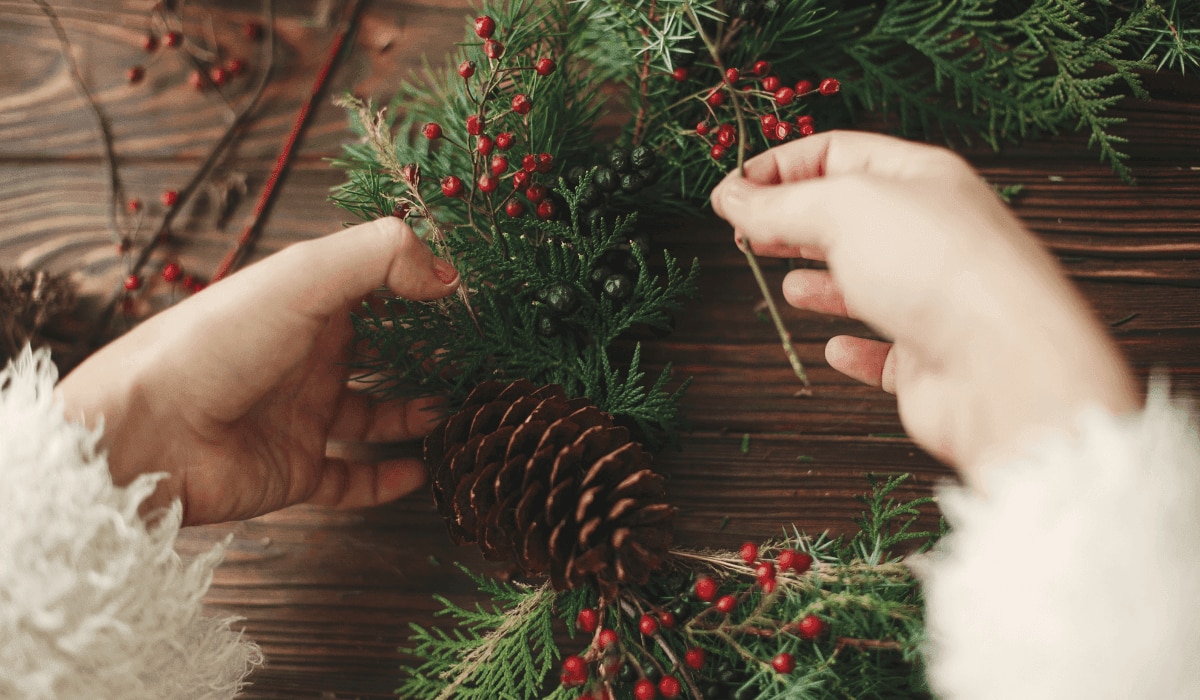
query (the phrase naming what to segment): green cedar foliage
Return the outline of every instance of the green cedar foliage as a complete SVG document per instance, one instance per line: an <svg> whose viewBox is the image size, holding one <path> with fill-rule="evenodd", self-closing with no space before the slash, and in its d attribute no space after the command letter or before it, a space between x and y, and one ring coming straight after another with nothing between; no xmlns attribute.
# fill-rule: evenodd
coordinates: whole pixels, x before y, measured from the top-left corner
<svg viewBox="0 0 1200 700"><path fill-rule="evenodd" d="M579 610L596 605L595 592L581 590L557 594L547 589L504 584L475 577L482 590L496 605L469 610L441 601L460 624L452 633L417 628L412 647L403 650L425 660L409 669L399 692L404 698L475 697L564 699L595 691L605 682L616 700L630 700L636 679L671 675L683 682L682 698L702 697L828 700L851 698L928 699L920 653L923 636L923 601L915 577L893 547L928 548L939 534L913 531L914 516L930 504L929 499L898 503L892 493L907 478L902 475L880 480L871 477L871 491L861 499L867 510L855 521L863 528L850 537L808 537L794 530L759 546L759 561L774 561L785 548L806 553L815 559L811 570L775 573L776 589L767 595L755 580L755 565L745 563L735 551L677 551L669 567L646 586L623 589L619 600L600 612L600 627L616 630L620 646L605 653L596 650L593 637L574 628ZM702 574L719 582L719 595L732 594L738 602L728 616L693 597L694 580ZM581 655L589 665L589 683L569 689L560 683L560 668L549 661L573 654ZM638 630L642 613L657 614L674 610L675 624L647 637ZM811 615L825 623L817 639L805 639L796 623ZM770 662L783 651L792 654L797 666L791 674L776 673ZM703 648L707 658L699 670L683 662L688 649ZM529 649L511 648L515 638Z"/></svg>

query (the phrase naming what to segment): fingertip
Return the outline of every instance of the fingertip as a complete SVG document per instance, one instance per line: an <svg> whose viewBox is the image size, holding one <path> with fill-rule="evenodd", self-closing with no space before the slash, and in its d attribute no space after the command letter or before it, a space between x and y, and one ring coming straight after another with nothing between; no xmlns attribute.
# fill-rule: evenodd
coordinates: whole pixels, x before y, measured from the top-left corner
<svg viewBox="0 0 1200 700"><path fill-rule="evenodd" d="M414 492L426 482L426 469L423 463L413 460L402 460L391 462L382 463L377 466L378 473L377 484L377 503L385 503L400 498Z"/></svg>

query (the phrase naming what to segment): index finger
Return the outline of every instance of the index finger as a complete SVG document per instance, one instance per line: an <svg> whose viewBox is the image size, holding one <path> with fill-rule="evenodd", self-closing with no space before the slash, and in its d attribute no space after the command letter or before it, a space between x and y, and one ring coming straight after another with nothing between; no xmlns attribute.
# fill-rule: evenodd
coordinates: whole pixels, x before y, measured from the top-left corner
<svg viewBox="0 0 1200 700"><path fill-rule="evenodd" d="M943 166L941 161L957 159L949 150L875 133L835 130L814 135L773 148L745 162L745 178L758 184L769 185L793 182L820 177L859 174L904 179L927 174L934 168Z"/></svg>

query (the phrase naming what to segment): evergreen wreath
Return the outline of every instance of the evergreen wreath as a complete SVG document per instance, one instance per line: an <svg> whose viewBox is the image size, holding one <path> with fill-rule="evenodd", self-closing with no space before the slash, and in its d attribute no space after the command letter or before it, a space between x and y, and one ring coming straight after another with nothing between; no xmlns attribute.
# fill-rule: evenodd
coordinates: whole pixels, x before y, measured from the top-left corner
<svg viewBox="0 0 1200 700"><path fill-rule="evenodd" d="M923 602L900 551L930 547L938 534L909 531L928 499L898 504L890 495L905 477L872 480L856 536L834 540L796 533L733 553L668 550L669 507L659 502L662 481L620 441L632 436L652 446L675 439L681 424L678 403L688 381L673 383L669 367L652 380L639 368L639 341L664 333L695 290L697 263L684 264L654 246L646 223L665 212L694 211L736 159L873 113L897 132L993 145L1069 130L1082 131L1120 178L1132 179L1111 108L1128 93L1145 98L1139 71L1200 65L1200 1L842 0L487 0L449 64L403 86L387 107L345 97L357 139L336 163L348 176L331 198L356 217L400 216L461 271L463 283L457 298L427 303L393 298L365 308L354 318L362 350L355 367L383 399L441 393L457 411L426 445L438 504L456 541L478 541L488 555L514 556L528 575L551 574L545 583L506 583L475 577L495 606L466 609L443 600L453 630L415 628L411 653L425 661L409 669L397 692L405 698L928 698L920 661ZM527 497L545 492L545 511Z"/></svg>

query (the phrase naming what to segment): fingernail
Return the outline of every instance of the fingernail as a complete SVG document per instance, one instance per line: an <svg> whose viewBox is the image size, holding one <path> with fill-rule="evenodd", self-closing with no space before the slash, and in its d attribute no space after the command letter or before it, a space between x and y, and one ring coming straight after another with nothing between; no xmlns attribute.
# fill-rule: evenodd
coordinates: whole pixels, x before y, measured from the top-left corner
<svg viewBox="0 0 1200 700"><path fill-rule="evenodd" d="M447 261L443 259L435 257L434 260L433 270L435 275L443 285L449 285L457 279L458 275L456 268Z"/></svg>

